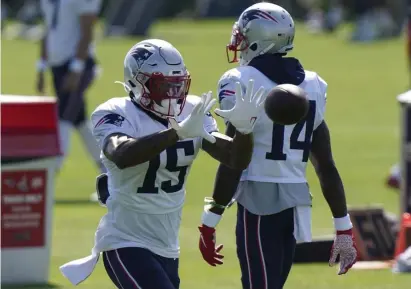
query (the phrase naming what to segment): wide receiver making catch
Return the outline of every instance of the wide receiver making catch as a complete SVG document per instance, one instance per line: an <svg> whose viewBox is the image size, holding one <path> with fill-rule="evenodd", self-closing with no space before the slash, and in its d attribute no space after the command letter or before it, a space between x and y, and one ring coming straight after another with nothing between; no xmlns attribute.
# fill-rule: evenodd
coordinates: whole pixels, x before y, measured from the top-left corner
<svg viewBox="0 0 411 289"><path fill-rule="evenodd" d="M124 85L130 97L114 98L100 105L92 114L93 132L102 151L102 160L107 169L109 198L99 197L107 205L107 213L102 217L95 236L95 244L91 256L65 264L60 268L63 274L74 284L80 283L91 274L101 253L107 274L118 289L178 289L180 282L178 272L179 244L178 237L183 205L185 198L185 182L192 164L200 148L217 160L236 170L243 170L250 162L253 143L252 132L255 122L261 114L265 93L262 87L253 95L253 81L248 82L248 87L245 93L239 92L237 105L228 118L235 129L231 137L218 133L216 122L209 111L215 102L210 92L200 97L188 94L191 80L180 53L169 42L152 39L139 42L130 49L124 60Z"/></svg>
<svg viewBox="0 0 411 289"><path fill-rule="evenodd" d="M274 123L264 114L257 120L254 131L254 144L251 162L245 170L230 168L223 163L218 169L216 177L213 198L208 199L203 213L199 244L204 260L213 266L221 263L221 245L216 247L216 227L224 211L234 198L238 204L236 234L237 252L242 274L242 285L244 289L282 289L292 266L296 242L311 242L311 211L312 199L306 177L307 161L311 160L320 182L323 194L332 212L336 234L329 263L334 266L339 254L340 262L339 274L345 274L357 260L357 251L352 231L352 225L347 210L344 187L332 156L329 130L324 117L326 102L327 83L315 72L305 70L297 59L284 57L288 52L292 50L295 32L294 21L288 12L281 7L270 3L258 3L245 10L234 25L230 42L226 49L235 53L231 62L237 62L237 52L240 52L239 66L224 73L218 83L219 107L224 110L235 109L238 103L234 92L244 90L249 79L254 79L256 85L270 89L280 84L294 84L305 90L309 99L309 109L305 118L296 124L288 125ZM227 135L233 136L236 130L228 117L226 117ZM224 112L219 115L230 117L230 113Z"/></svg>

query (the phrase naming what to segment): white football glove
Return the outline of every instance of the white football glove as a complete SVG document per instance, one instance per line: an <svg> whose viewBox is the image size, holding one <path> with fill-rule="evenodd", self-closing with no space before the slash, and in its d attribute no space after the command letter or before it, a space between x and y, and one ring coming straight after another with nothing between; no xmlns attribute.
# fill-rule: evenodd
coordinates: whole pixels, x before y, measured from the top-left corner
<svg viewBox="0 0 411 289"><path fill-rule="evenodd" d="M264 87L260 87L257 92L253 95L254 80L250 78L245 95L243 97L241 85L239 82L236 82L236 99L235 106L229 110L225 110L215 109L214 112L218 115L224 118L228 121L240 132L244 134L248 134L251 133L263 107L263 105L266 95Z"/></svg>
<svg viewBox="0 0 411 289"><path fill-rule="evenodd" d="M169 118L170 126L175 130L180 139L193 138L197 137L201 137L212 143L216 143L215 137L210 134L205 130L204 125L204 117L210 110L217 101L212 97L212 93L210 90L208 93L204 93L201 97L201 101L194 106L193 110L188 117L179 123L177 122L175 118Z"/></svg>

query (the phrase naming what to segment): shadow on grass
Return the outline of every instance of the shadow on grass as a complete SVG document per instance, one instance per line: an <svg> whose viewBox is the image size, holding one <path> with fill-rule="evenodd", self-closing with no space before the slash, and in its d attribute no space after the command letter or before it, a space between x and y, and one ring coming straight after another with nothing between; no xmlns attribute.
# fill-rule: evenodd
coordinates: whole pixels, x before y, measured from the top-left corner
<svg viewBox="0 0 411 289"><path fill-rule="evenodd" d="M1 287L3 289L54 289L61 288L61 286L57 284L49 283L45 284L41 284L25 285L12 285L2 284Z"/></svg>

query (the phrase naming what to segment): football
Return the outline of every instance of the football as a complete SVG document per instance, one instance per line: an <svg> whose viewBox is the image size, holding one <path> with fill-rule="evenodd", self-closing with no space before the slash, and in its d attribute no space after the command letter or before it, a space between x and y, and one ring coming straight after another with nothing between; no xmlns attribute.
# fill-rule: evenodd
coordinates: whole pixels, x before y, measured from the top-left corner
<svg viewBox="0 0 411 289"><path fill-rule="evenodd" d="M285 125L289 125L297 123L301 120L307 115L309 108L309 102L307 94L305 90L295 85L289 84L282 84L273 88L267 95L264 106L266 114L272 121L276 123Z"/></svg>

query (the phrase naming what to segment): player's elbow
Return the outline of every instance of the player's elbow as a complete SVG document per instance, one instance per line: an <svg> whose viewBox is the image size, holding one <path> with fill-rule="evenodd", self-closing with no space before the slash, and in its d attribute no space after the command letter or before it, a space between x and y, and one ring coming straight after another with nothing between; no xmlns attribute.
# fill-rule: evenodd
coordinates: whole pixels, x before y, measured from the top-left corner
<svg viewBox="0 0 411 289"><path fill-rule="evenodd" d="M239 155L241 154L238 154L231 157L231 161L228 166L233 169L237 170L241 170L241 171L246 169L251 161L251 154L249 155L245 154Z"/></svg>
<svg viewBox="0 0 411 289"><path fill-rule="evenodd" d="M117 161L113 161L117 168L121 170L126 169L128 167L129 167L124 161L120 160L115 160Z"/></svg>
<svg viewBox="0 0 411 289"><path fill-rule="evenodd" d="M315 170L319 178L327 178L330 174L332 175L339 172L338 171L336 165L333 159L326 159L328 160L317 161L314 165Z"/></svg>
<svg viewBox="0 0 411 289"><path fill-rule="evenodd" d="M111 152L108 156L106 153L106 157L113 163L114 163L117 168L121 170L126 168L128 167L127 164L126 158L124 158L119 152L113 151L115 152Z"/></svg>
<svg viewBox="0 0 411 289"><path fill-rule="evenodd" d="M245 170L248 166L248 164L242 163L236 163L232 162L232 163L227 164L228 167L235 170Z"/></svg>
<svg viewBox="0 0 411 289"><path fill-rule="evenodd" d="M242 170L246 169L249 165L251 161L253 152L253 143L252 134L244 135L239 134L234 137L233 145L230 151L230 155L231 165L234 169Z"/></svg>
<svg viewBox="0 0 411 289"><path fill-rule="evenodd" d="M130 163L130 158L118 147L106 147L103 151L107 159L114 163L117 168L121 170L131 166Z"/></svg>
<svg viewBox="0 0 411 289"><path fill-rule="evenodd" d="M115 164L117 168L121 170L136 166L141 164L150 160L147 156L141 155L137 155L139 156L133 155L131 157L131 153L125 153L120 150L114 154L110 160Z"/></svg>

